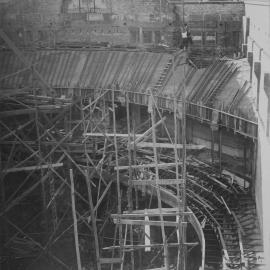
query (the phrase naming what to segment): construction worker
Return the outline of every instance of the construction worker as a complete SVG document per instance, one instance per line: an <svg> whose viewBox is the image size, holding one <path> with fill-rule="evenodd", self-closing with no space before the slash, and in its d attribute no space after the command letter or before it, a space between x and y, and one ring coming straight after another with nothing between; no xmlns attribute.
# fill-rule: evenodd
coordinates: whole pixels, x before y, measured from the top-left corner
<svg viewBox="0 0 270 270"><path fill-rule="evenodd" d="M187 24L185 23L183 28L182 29L181 33L182 41L182 45L181 47L186 50L188 47L190 42L190 44L192 44L192 40L190 31Z"/></svg>

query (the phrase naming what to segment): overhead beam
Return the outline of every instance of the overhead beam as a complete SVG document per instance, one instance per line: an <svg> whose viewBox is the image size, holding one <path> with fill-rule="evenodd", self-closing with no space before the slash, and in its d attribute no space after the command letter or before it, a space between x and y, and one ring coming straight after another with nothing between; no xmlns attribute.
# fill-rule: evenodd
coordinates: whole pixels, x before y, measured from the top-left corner
<svg viewBox="0 0 270 270"><path fill-rule="evenodd" d="M115 218L114 220L113 220L115 224L119 224L134 225L139 225L146 226L144 225L157 226L174 227L178 227L179 223L174 221L152 221L140 220L122 219Z"/></svg>
<svg viewBox="0 0 270 270"><path fill-rule="evenodd" d="M150 213L149 213L146 211L150 209L145 209L145 213L125 213L120 215L116 214L111 214L111 217L114 218L120 218L141 217L149 216L150 217L155 217L160 215L159 209L155 209L158 211ZM190 215L194 213L190 212L179 212L178 208L176 211L172 212L162 212L162 215L167 217L174 217L178 215Z"/></svg>
<svg viewBox="0 0 270 270"><path fill-rule="evenodd" d="M172 179L161 179L157 180L132 180L131 183L133 186L144 185L172 185L183 184L183 182L182 180Z"/></svg>
<svg viewBox="0 0 270 270"><path fill-rule="evenodd" d="M143 249L147 247L156 248L163 247L163 244L152 244L148 245L123 245L123 247L122 248L128 251L128 250L135 249ZM105 247L101 249L106 250L120 249L120 246L108 246L110 247ZM199 242L191 242L189 243L184 243L185 245L190 246L195 246L199 244ZM179 243L167 243L168 247L178 247L179 245ZM159 269L158 267L157 269Z"/></svg>
<svg viewBox="0 0 270 270"><path fill-rule="evenodd" d="M129 138L127 137L131 135L128 134L116 133L117 134L111 133L106 133L106 136L109 137L114 137L114 136L118 137ZM95 133L91 132L89 133L83 133L83 136L101 137L104 137L104 133ZM144 134L135 134L135 137L140 137ZM132 137L134 136L133 134Z"/></svg>
<svg viewBox="0 0 270 270"><path fill-rule="evenodd" d="M147 213L147 215L151 214L152 213L159 213L160 215L160 209L158 208L150 208L152 209L147 209L139 210L141 209L132 210L132 213L135 214L143 214ZM164 213L175 212L179 210L179 208L175 207L172 207L168 208L161 208L162 212ZM125 211L122 213L126 214L130 213L129 211ZM190 213L192 213L191 211Z"/></svg>
<svg viewBox="0 0 270 270"><path fill-rule="evenodd" d="M156 168L154 167L158 166L158 168L162 168L175 167L176 165L176 163L161 163L157 164L153 163L148 163L150 164L133 165L129 166L120 166L119 165L118 170L126 170L130 168L131 167L132 169L136 169L151 168ZM117 170L117 167L114 167L114 170ZM180 165L179 162L178 165Z"/></svg>
<svg viewBox="0 0 270 270"><path fill-rule="evenodd" d="M177 145L170 143L156 143L156 147L159 148L163 148L174 149L176 147L178 149L183 149L183 145L181 144L175 144ZM140 142L136 144L137 149L138 148L153 148L153 143L151 142ZM186 147L186 149L191 150L200 150L206 147L202 145L187 144Z"/></svg>

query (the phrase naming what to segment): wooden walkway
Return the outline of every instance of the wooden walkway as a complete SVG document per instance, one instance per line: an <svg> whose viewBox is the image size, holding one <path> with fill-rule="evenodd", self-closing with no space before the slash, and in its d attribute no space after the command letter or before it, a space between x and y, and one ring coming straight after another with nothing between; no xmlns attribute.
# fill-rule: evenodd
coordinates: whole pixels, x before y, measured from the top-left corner
<svg viewBox="0 0 270 270"><path fill-rule="evenodd" d="M210 125L216 125L224 127L231 130L234 132L253 139L257 139L258 127L257 122L252 121L230 113L209 107L198 103L198 104L186 100L186 115L191 118L199 120L201 122L206 123ZM127 94L130 103L145 106L149 106L149 100L150 94L146 93L117 90L114 90L115 94L115 100L121 103L125 103L125 99ZM79 94L84 98L95 95L96 92L103 95L107 101L111 101L112 97L112 89L74 89L75 96ZM161 110L173 112L173 108L174 98L154 95L155 102L158 108ZM58 95L65 94L67 95L69 90L61 88L62 89L55 89ZM180 99L178 99L177 104L180 112L181 111L182 103Z"/></svg>

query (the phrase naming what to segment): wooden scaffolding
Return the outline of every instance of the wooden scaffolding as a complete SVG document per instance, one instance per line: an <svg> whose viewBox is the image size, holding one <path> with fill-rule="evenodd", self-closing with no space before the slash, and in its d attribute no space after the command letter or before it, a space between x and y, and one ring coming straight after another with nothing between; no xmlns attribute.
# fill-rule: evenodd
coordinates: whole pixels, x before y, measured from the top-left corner
<svg viewBox="0 0 270 270"><path fill-rule="evenodd" d="M166 105L173 114L173 122L167 123L168 111L163 111L159 103L161 99L151 90L143 95L147 108L147 121L137 121L135 106L140 106L132 98L135 94L117 89L117 82L109 89L94 89L90 92L80 89L62 94L59 88L57 94L20 52L4 33L0 31L0 35L32 75L28 88L0 91L0 117L1 135L0 139L1 197L0 217L2 225L1 268L12 269L10 250L14 250L16 259L30 260L29 267L44 256L52 263L63 269L75 269L58 252L66 236L71 235L76 261L76 268L80 270L86 265L98 269L167 269L186 269L188 252L195 246L201 246L201 261L199 266L204 270L205 256L205 242L203 228L207 220L213 226L222 246L224 267L231 262L223 236L222 227L213 213L216 209L207 199L215 201L218 206L228 212L238 226L239 244L241 248L241 225L225 201L237 189L218 174L204 173L210 168L198 160L187 161L186 151L202 149L203 146L186 143L186 113L185 86L180 100L172 97ZM189 242L186 237L188 224L192 226L197 234L197 241ZM187 176L187 166L188 162L200 177ZM125 110L125 122L120 124L118 106ZM114 231L112 238L106 237L104 229L109 225ZM169 251L173 248L177 250L176 260L172 262ZM152 228L158 228L159 236L151 234ZM241 259L237 264L241 265L245 262L242 248ZM143 255L152 259L148 263L143 263ZM193 214L197 208L201 221ZM91 250L91 256L83 255L86 250ZM188 197L192 203L192 209L187 204ZM34 227L37 221L41 224L38 228ZM29 208L29 215L22 215ZM174 68L174 54L172 62ZM17 217L13 213L19 213Z"/></svg>

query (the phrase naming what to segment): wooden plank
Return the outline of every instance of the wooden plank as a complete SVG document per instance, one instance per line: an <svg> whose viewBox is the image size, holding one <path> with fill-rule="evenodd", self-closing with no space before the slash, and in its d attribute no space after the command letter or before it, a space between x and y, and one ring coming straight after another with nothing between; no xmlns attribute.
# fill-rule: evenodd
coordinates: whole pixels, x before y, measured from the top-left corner
<svg viewBox="0 0 270 270"><path fill-rule="evenodd" d="M122 248L126 250L135 249L143 249L147 247L156 248L163 247L163 244L152 244L150 245L123 245L123 247ZM105 247L101 249L106 250L120 249L120 246L108 246L110 247ZM179 243L167 243L167 246L170 247L178 247L179 245ZM199 242L194 242L192 243L184 243L185 245L190 246L195 246L199 244Z"/></svg>
<svg viewBox="0 0 270 270"><path fill-rule="evenodd" d="M168 221L151 221L139 220L121 219L113 219L114 223L117 224L135 225L139 225L146 226L144 225L157 226L162 226L164 223L164 226L171 227L178 227L178 222Z"/></svg>
<svg viewBox="0 0 270 270"><path fill-rule="evenodd" d="M29 95L26 96L29 97L40 100L50 101L54 102L57 101L61 103L68 103L72 102L72 99L71 98L61 97L52 97L48 96L34 95L29 94Z"/></svg>
<svg viewBox="0 0 270 270"><path fill-rule="evenodd" d="M133 165L129 166L120 166L119 165L118 170L125 170L129 169L130 166L132 169L136 169L151 168L155 168L157 166L158 168L162 168L175 167L176 165L176 163L161 163L157 164L153 163L148 163L150 164ZM114 169L115 171L117 167L114 167Z"/></svg>
<svg viewBox="0 0 270 270"><path fill-rule="evenodd" d="M134 210L130 213L137 214L142 214L146 213L149 214L154 213L152 214L160 213L160 209L158 208L155 208L151 209L146 209L138 210ZM174 207L170 207L172 208L161 208L162 212L173 212L178 211L178 208ZM122 213L127 214L131 212L125 211Z"/></svg>
<svg viewBox="0 0 270 270"><path fill-rule="evenodd" d="M132 180L131 184L134 186L143 185L170 185L183 184L183 182L180 178L179 180L173 179L160 179L158 180Z"/></svg>
<svg viewBox="0 0 270 270"><path fill-rule="evenodd" d="M63 165L63 163L57 163L53 164L47 164L43 165L31 166L15 168L10 168L2 171L5 173L10 173L22 171L40 170L42 169L53 168L62 167Z"/></svg>
<svg viewBox="0 0 270 270"><path fill-rule="evenodd" d="M170 143L156 143L156 147L159 148L163 148L174 149L176 146L176 149L183 149L183 145L181 144L175 144L177 145ZM138 148L153 148L153 143L151 142L140 142L136 144L137 149ZM205 148L205 146L201 145L187 144L186 147L187 150L200 150Z"/></svg>
<svg viewBox="0 0 270 270"><path fill-rule="evenodd" d="M116 136L117 137L128 138L129 134L121 133L115 133L117 134L111 133L106 133L106 137L112 137ZM104 137L104 133L97 133L90 132L86 133L83 133L83 136L87 136L100 137ZM143 135L144 134L136 134L134 135L131 136L139 137Z"/></svg>
<svg viewBox="0 0 270 270"><path fill-rule="evenodd" d="M99 260L100 264L116 264L120 263L118 264L122 263L122 258L100 258Z"/></svg>
<svg viewBox="0 0 270 270"><path fill-rule="evenodd" d="M143 217L147 216L152 217L160 216L160 212L153 213L149 213L145 212L147 213L140 213L142 214L136 213L130 213L118 215L119 214L111 214L111 217L114 218L132 218L132 217L136 218ZM181 215L187 215L187 216L192 214L192 212L182 212L177 211L173 212L161 212L163 217L175 217Z"/></svg>

